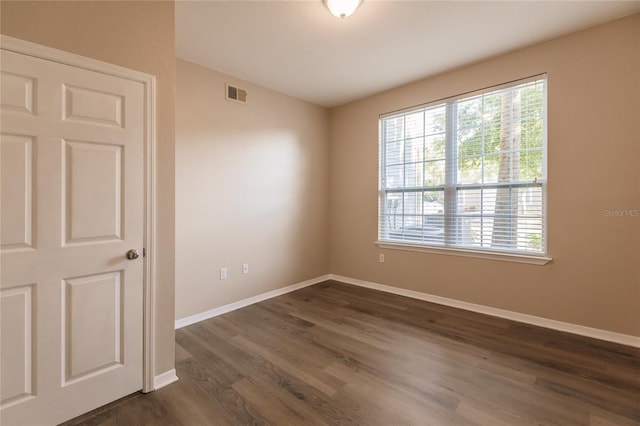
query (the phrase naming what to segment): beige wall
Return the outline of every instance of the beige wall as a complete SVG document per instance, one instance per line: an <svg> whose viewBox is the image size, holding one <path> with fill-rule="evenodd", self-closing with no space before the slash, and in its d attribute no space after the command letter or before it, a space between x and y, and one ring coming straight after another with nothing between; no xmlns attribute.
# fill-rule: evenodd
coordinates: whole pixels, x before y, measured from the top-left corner
<svg viewBox="0 0 640 426"><path fill-rule="evenodd" d="M175 64L174 29L174 2L97 1L85 2L8 1L4 0L0 4L0 33L155 75L157 79L157 178L158 198L157 227L158 231L157 254L156 375L174 368L174 142Z"/></svg>
<svg viewBox="0 0 640 426"><path fill-rule="evenodd" d="M330 187L330 273L395 286L459 300L636 336L640 335L640 217L606 217L604 210L640 210L640 14L449 72L331 110ZM377 193L378 115L387 112L544 72L548 72L548 251L554 262L542 266L393 250L380 250L373 244L377 237ZM386 253L386 263L378 263L378 252Z"/></svg>
<svg viewBox="0 0 640 426"><path fill-rule="evenodd" d="M328 113L326 109L295 99L182 60L177 60L176 139L176 318L182 318L249 297L323 275L328 273ZM225 100L225 82L248 90L248 103L242 104ZM228 267L228 278L222 282L219 278L219 268ZM241 274L242 263L250 263L250 272L246 275Z"/></svg>

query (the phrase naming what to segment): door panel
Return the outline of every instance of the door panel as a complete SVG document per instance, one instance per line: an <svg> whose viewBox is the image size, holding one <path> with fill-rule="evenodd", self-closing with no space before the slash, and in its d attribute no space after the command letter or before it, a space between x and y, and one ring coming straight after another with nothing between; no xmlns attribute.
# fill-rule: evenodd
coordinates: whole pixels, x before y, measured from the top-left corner
<svg viewBox="0 0 640 426"><path fill-rule="evenodd" d="M0 172L1 176L0 201L2 206L1 229L1 249L28 248L32 246L33 223L32 221L34 205L32 196L33 192L33 138L28 136L0 134Z"/></svg>
<svg viewBox="0 0 640 426"><path fill-rule="evenodd" d="M65 181L63 188L63 204L65 205L66 243L100 241L119 239L121 235L122 209L122 146L90 142L64 141L65 160L63 165Z"/></svg>
<svg viewBox="0 0 640 426"><path fill-rule="evenodd" d="M122 364L123 358L122 350L123 344L121 331L123 322L122 313L122 302L121 271L65 280L63 292L63 315L64 321L62 325L64 347L65 385L79 379L89 374L99 373L106 369Z"/></svg>
<svg viewBox="0 0 640 426"><path fill-rule="evenodd" d="M0 293L2 297L2 386L0 390L0 414L3 424L57 424L142 388L142 360L143 258L129 260L124 256L129 249L142 250L144 223L144 84L139 82L2 50L1 98L1 172L2 262Z"/></svg>
<svg viewBox="0 0 640 426"><path fill-rule="evenodd" d="M3 71L1 75L1 79L2 83L0 87L2 94L1 106L3 110L11 110L30 114L34 113L34 101L36 93L35 89L35 79L28 76L5 72Z"/></svg>
<svg viewBox="0 0 640 426"><path fill-rule="evenodd" d="M12 324L12 328L2 329L1 342L2 347L13 349L2 355L0 373L2 378L0 394L2 399L0 405L13 405L33 395L32 373L33 367L33 354L32 339L33 335L32 286L28 285L6 290L0 290L0 318L3 324Z"/></svg>
<svg viewBox="0 0 640 426"><path fill-rule="evenodd" d="M101 124L122 127L124 119L123 114L123 110L124 98L118 94L101 92L85 88L69 86L65 86L64 91L65 108L64 109L64 119L67 120Z"/></svg>

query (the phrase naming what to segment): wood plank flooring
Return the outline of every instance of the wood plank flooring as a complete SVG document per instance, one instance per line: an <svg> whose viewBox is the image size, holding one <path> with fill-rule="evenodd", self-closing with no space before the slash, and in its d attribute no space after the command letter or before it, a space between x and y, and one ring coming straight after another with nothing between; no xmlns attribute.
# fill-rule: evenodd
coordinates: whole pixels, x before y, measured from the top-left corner
<svg viewBox="0 0 640 426"><path fill-rule="evenodd" d="M177 330L176 335L176 365L179 381L148 395L134 394L71 421L67 425L464 425L576 425L611 426L640 425L640 350L504 320L336 282L328 281Z"/></svg>

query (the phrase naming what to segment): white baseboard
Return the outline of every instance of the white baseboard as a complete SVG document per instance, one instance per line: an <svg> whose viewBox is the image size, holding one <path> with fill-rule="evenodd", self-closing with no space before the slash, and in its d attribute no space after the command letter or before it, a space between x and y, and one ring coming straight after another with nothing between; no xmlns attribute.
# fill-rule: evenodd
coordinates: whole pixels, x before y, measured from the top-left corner
<svg viewBox="0 0 640 426"><path fill-rule="evenodd" d="M175 369L171 369L154 377L153 381L154 383L154 390L157 390L170 384L178 380Z"/></svg>
<svg viewBox="0 0 640 426"><path fill-rule="evenodd" d="M408 297L434 303L502 318L528 324L588 337L620 344L633 347L640 348L640 337L608 331L574 324L516 312L452 299L420 292L347 277L338 275L330 274L329 278L336 281Z"/></svg>
<svg viewBox="0 0 640 426"><path fill-rule="evenodd" d="M309 286L331 279L329 274L318 277L271 291L245 299L225 305L180 319L175 321L175 330L195 323L221 315L247 306L281 295Z"/></svg>
<svg viewBox="0 0 640 426"><path fill-rule="evenodd" d="M333 274L329 274L312 279L218 307L204 312L180 319L175 321L175 328L177 329L220 315L281 295L331 279L337 281L394 294L492 316L541 327L588 337L633 347L640 348L640 337L603 330L516 312L462 301L415 291ZM163 386L177 380L174 369L172 379L162 380ZM154 378L154 384L160 379L171 372L167 372Z"/></svg>

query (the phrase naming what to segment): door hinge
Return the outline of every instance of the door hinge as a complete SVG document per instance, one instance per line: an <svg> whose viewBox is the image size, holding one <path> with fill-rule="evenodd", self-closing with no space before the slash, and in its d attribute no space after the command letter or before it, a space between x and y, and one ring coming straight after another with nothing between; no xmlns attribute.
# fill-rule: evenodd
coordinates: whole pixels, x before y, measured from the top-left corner
<svg viewBox="0 0 640 426"><path fill-rule="evenodd" d="M146 248L143 248L143 257L146 257Z"/></svg>

